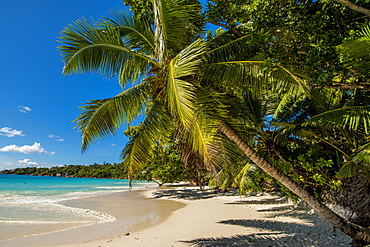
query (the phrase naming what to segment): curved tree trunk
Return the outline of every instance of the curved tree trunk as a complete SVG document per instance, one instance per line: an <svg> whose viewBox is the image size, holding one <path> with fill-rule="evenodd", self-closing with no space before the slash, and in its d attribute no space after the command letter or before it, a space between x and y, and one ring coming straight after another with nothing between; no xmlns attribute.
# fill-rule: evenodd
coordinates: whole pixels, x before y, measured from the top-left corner
<svg viewBox="0 0 370 247"><path fill-rule="evenodd" d="M220 122L218 125L218 130L235 143L244 153L247 157L263 170L285 186L294 193L307 203L318 213L336 228L342 231L356 241L363 241L370 244L370 229L359 226L344 219L336 214L323 204L315 197L303 189L269 162L261 156L238 135L228 124L224 122Z"/></svg>
<svg viewBox="0 0 370 247"><path fill-rule="evenodd" d="M341 3L345 5L351 9L358 12L362 13L368 16L370 16L370 10L366 8L364 8L360 6L356 5L351 2L347 0L334 0L337 2Z"/></svg>

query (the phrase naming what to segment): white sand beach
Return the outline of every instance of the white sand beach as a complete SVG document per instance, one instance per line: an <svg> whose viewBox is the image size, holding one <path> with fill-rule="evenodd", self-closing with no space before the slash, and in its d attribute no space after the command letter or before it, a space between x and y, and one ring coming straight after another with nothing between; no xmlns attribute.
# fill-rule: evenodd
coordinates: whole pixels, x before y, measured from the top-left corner
<svg viewBox="0 0 370 247"><path fill-rule="evenodd" d="M64 202L65 205L101 211L116 217L116 221L108 223L102 223L60 232L27 237L1 242L0 246L23 246L96 247L119 247L152 246L156 247L175 246L302 246L349 246L351 239L338 231L334 232L331 226L323 219L309 209L297 206L277 194L258 194L242 198L234 193L215 193L211 190L201 191L196 188L177 187L144 191L131 191L129 196L120 193L116 193L106 196L93 197Z"/></svg>

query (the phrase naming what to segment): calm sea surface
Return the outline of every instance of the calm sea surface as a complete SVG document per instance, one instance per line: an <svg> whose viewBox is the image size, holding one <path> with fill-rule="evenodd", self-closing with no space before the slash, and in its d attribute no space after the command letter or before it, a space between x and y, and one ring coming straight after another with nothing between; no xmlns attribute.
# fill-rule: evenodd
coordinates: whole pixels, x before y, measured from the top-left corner
<svg viewBox="0 0 370 247"><path fill-rule="evenodd" d="M41 233L66 229L103 222L114 221L115 217L96 211L78 208L67 207L58 203L62 201L97 195L108 194L114 192L129 190L128 180L120 179L101 179L79 178L49 177L38 176L6 175L0 174L0 241L8 239ZM133 185L133 189L137 189L151 187L155 187L154 183L139 181L134 181Z"/></svg>

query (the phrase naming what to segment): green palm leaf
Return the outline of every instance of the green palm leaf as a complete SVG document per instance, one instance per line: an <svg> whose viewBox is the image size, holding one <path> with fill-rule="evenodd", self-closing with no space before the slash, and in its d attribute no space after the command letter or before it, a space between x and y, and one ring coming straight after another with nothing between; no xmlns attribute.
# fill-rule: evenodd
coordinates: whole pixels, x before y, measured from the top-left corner
<svg viewBox="0 0 370 247"><path fill-rule="evenodd" d="M200 61L200 56L202 53L204 47L201 40L197 40L178 54L173 60L171 60L166 69L167 91L168 103L171 114L179 118L180 121L184 126L189 127L192 123L194 115L194 108L193 103L195 100L194 86L188 81L191 76L196 74Z"/></svg>
<svg viewBox="0 0 370 247"><path fill-rule="evenodd" d="M104 21L100 22L99 25L103 30L109 28L113 27L119 30L121 36L125 45L126 46L136 50L141 53L147 54L148 55L152 54L155 49L154 34L152 28L150 27L150 23L147 19L143 17L139 18L135 18L131 13L127 11L120 10L118 11L112 11L108 12L109 16L104 18Z"/></svg>
<svg viewBox="0 0 370 247"><path fill-rule="evenodd" d="M296 90L292 89L285 94L283 96L275 110L273 118L276 119L278 119L280 115L286 115L288 110L290 113L292 109L292 106L295 106L295 102L300 101L299 99L305 98L306 96L307 95L302 92L296 92L294 91Z"/></svg>
<svg viewBox="0 0 370 247"><path fill-rule="evenodd" d="M352 160L343 165L336 175L339 179L340 178L348 177L356 175L362 170L366 169L370 169L370 143L367 143L359 148L357 153L354 156Z"/></svg>
<svg viewBox="0 0 370 247"><path fill-rule="evenodd" d="M220 83L226 87L235 88L232 90L241 91L248 89L256 93L253 95L256 97L261 94L264 89L267 89L280 94L289 92L291 94L295 93L308 92L310 91L303 80L300 79L289 70L281 65L276 66L271 69L265 68L265 61L236 61L222 62L211 64L204 75L209 81Z"/></svg>
<svg viewBox="0 0 370 247"><path fill-rule="evenodd" d="M62 73L66 74L92 72L97 72L108 77L121 75L121 84L124 85L129 80L135 80L147 72L150 65L157 66L157 62L149 55L140 52L130 47L126 47L119 30L115 28L107 28L103 30L90 23L85 19L80 19L62 30L59 42L64 44L57 47L62 56L65 65Z"/></svg>
<svg viewBox="0 0 370 247"><path fill-rule="evenodd" d="M311 125L314 126L332 126L346 128L354 130L358 130L359 128L363 129L366 134L370 133L369 132L370 114L370 106L354 106L350 107L346 107L338 109L330 110L315 116L303 123L303 126Z"/></svg>
<svg viewBox="0 0 370 247"><path fill-rule="evenodd" d="M236 175L240 170L240 161L245 162L245 156L236 146L236 145L224 136L217 132L213 136L212 142L209 142L207 146L208 146L209 153L211 158L210 159L214 167L215 167L220 171L217 176L217 180L221 182L225 179L224 175L231 181Z"/></svg>
<svg viewBox="0 0 370 247"><path fill-rule="evenodd" d="M341 178L349 177L357 175L359 172L360 165L358 163L351 160L342 166L340 170L337 172L336 177Z"/></svg>
<svg viewBox="0 0 370 247"><path fill-rule="evenodd" d="M123 161L124 166L128 169L130 177L131 178L134 176L135 172L143 167L147 161L151 159L154 149L155 144L159 139L167 143L172 133L173 123L171 120L170 116L162 104L156 101L149 107L144 120L140 126L139 130L135 136L128 142L121 154L121 158Z"/></svg>
<svg viewBox="0 0 370 247"><path fill-rule="evenodd" d="M211 129L207 127L205 122L199 120L198 118L194 117L192 123L188 128L184 129L180 129L181 133L181 137L182 139L186 139L189 143L191 143L192 150L198 152L202 155L204 159L204 163L212 169L209 170L214 170L213 166L210 162L210 158L209 154L208 145L211 141L212 135Z"/></svg>
<svg viewBox="0 0 370 247"><path fill-rule="evenodd" d="M369 169L370 167L370 143L367 143L359 148L359 152L353 157L354 162L359 163L368 167Z"/></svg>
<svg viewBox="0 0 370 247"><path fill-rule="evenodd" d="M139 115L143 113L143 109L147 105L150 87L150 82L140 84L125 91L112 98L100 100L93 100L81 107L83 111L78 118L73 121L78 122L76 126L82 135L82 150L84 150L92 143L99 138L106 137L115 133L125 121L130 122L134 120Z"/></svg>
<svg viewBox="0 0 370 247"><path fill-rule="evenodd" d="M339 51L346 55L344 62L348 67L354 68L362 72L366 75L369 75L370 71L368 66L370 62L370 25L367 25L358 33L358 40L348 41L338 46Z"/></svg>
<svg viewBox="0 0 370 247"><path fill-rule="evenodd" d="M259 171L257 166L253 164L247 163L241 170L239 174L234 178L234 183L238 186L239 190L239 193L243 195L244 194L249 191L254 190L259 190L261 186L258 186L258 175Z"/></svg>
<svg viewBox="0 0 370 247"><path fill-rule="evenodd" d="M207 42L207 46L209 47L209 51L207 53L207 58L210 63L214 63L220 61L231 61L244 59L248 52L249 48L247 40L253 36L251 35L246 35L238 38L230 32L226 32L211 40L211 41Z"/></svg>

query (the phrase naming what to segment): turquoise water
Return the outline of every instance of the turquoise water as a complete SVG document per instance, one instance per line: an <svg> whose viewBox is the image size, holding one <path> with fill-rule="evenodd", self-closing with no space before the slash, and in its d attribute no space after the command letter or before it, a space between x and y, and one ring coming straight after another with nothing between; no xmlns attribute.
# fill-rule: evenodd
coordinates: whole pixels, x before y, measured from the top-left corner
<svg viewBox="0 0 370 247"><path fill-rule="evenodd" d="M105 179L83 178L74 178L56 177L38 176L16 175L10 175L0 174L0 194L28 196L54 196L67 195L71 193L87 193L108 191L115 190L128 190L128 180L124 179ZM148 182L138 181L133 181L133 188L149 186L153 184Z"/></svg>
<svg viewBox="0 0 370 247"><path fill-rule="evenodd" d="M125 191L129 190L128 180L120 179L101 179L79 178L50 177L38 176L10 175L0 174L0 241L12 238L35 234L29 229L40 229L36 233L55 231L98 223L114 221L114 217L101 212L85 209L68 207L60 204L62 201L97 195L101 195L121 191ZM133 181L133 189L141 189L149 187L155 187L154 183L139 181ZM24 232L19 231L24 228ZM10 229L17 229L16 231Z"/></svg>

